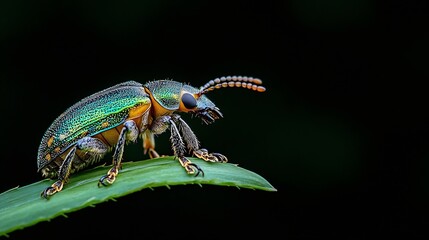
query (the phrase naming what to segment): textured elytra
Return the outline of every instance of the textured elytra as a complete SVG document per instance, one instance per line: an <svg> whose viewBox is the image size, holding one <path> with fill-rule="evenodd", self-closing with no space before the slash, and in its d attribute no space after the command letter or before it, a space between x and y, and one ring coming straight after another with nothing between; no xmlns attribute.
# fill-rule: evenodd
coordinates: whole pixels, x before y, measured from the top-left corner
<svg viewBox="0 0 429 240"><path fill-rule="evenodd" d="M39 170L63 153L70 147L77 142L78 139L83 136L92 136L122 124L126 120L130 108L138 105L151 103L148 95L143 89L142 84L132 81L128 81L103 90L87 97L78 102L69 108L52 123L45 133L42 139L39 147L37 161Z"/></svg>

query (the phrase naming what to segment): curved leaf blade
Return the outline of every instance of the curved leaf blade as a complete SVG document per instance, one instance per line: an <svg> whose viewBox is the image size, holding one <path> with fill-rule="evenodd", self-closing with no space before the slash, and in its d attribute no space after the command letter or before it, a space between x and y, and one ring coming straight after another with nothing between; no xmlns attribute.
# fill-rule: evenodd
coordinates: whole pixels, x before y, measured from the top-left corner
<svg viewBox="0 0 429 240"><path fill-rule="evenodd" d="M40 197L41 192L54 181L47 179L21 187L14 188L0 194L0 236L35 224L41 221L46 221L61 215L103 202L107 200L117 198L147 188L166 186L192 184L207 184L223 186L233 186L244 188L267 191L277 191L268 181L258 174L230 163L209 163L196 158L189 159L204 169L205 177L195 177L186 173L172 156L135 162L125 162L118 178L113 185L106 187L97 187L98 179L108 171L109 166L102 166L87 170L73 175L68 183L60 193L56 194L47 200Z"/></svg>

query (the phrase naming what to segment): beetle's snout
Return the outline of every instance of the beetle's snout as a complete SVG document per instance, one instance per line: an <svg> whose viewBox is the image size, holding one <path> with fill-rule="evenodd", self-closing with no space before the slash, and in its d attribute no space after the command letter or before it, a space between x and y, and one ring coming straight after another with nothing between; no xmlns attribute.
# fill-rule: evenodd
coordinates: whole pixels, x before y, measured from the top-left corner
<svg viewBox="0 0 429 240"><path fill-rule="evenodd" d="M207 108L201 109L195 112L195 115L200 118L206 124L211 124L215 122L215 120L216 120L223 117L222 113L220 112L219 108L215 107L211 108Z"/></svg>

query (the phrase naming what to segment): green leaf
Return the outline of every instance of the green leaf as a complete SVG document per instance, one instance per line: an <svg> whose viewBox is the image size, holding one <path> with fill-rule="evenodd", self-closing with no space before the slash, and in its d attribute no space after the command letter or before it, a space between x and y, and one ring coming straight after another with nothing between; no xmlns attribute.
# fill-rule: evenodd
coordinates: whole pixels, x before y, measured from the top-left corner
<svg viewBox="0 0 429 240"><path fill-rule="evenodd" d="M108 172L109 166L101 166L74 174L61 192L54 195L48 200L41 197L40 193L54 182L54 180L45 179L41 181L21 187L14 188L0 194L0 236L35 224L41 221L46 221L61 215L116 198L147 188L166 186L192 184L207 184L223 186L232 186L251 189L269 191L277 191L267 180L255 173L230 163L211 163L195 158L188 158L202 168L204 172L204 177L200 176L196 177L186 173L177 160L172 157L158 158L135 162L125 162L114 184L106 187L97 187L98 179Z"/></svg>

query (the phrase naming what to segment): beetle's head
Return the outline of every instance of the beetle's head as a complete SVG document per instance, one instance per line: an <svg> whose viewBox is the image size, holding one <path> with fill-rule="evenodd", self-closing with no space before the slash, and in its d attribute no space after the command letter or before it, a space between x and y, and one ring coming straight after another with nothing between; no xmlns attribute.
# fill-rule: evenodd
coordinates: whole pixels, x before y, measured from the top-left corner
<svg viewBox="0 0 429 240"><path fill-rule="evenodd" d="M208 82L204 85L198 89L193 87L189 85L184 85L181 92L180 96L180 100L179 111L192 113L194 115L202 119L203 123L210 124L223 116L219 109L214 103L205 96L206 93L220 88L227 87L240 87L260 92L264 92L265 88L261 86L262 82L260 79L250 77L234 76L225 77L217 78Z"/></svg>

